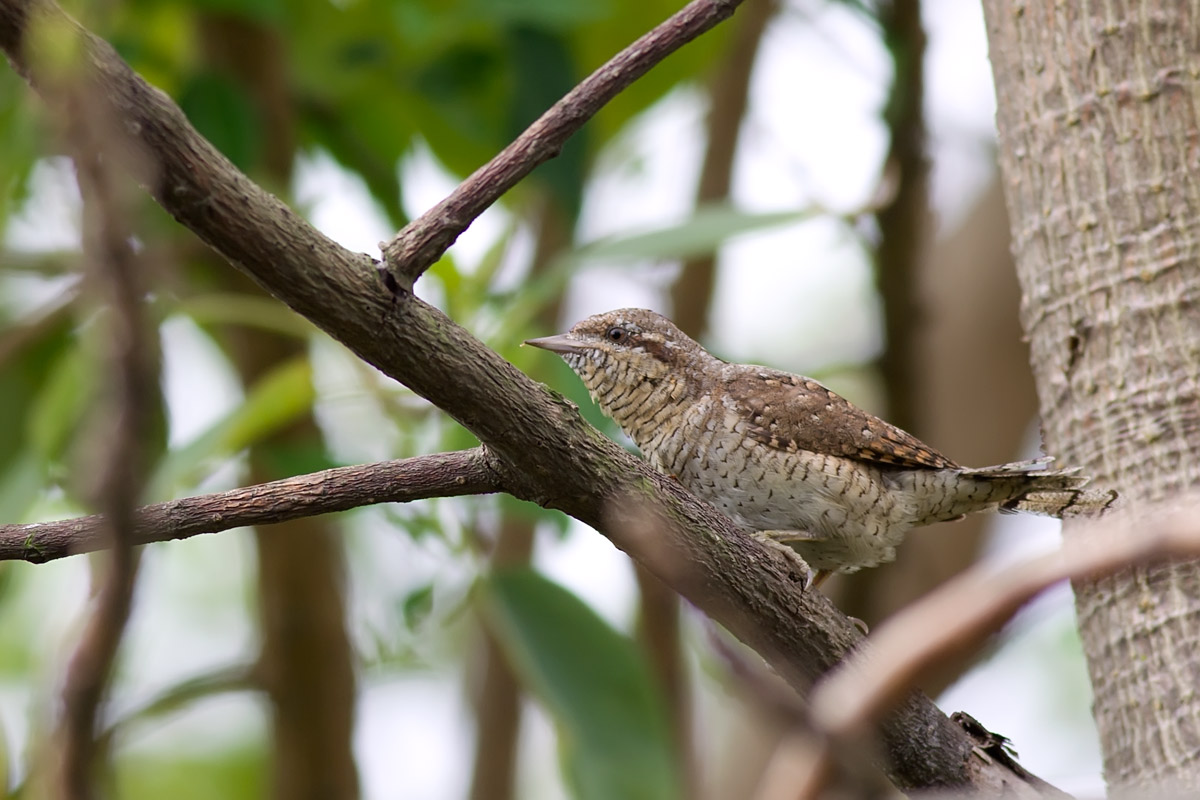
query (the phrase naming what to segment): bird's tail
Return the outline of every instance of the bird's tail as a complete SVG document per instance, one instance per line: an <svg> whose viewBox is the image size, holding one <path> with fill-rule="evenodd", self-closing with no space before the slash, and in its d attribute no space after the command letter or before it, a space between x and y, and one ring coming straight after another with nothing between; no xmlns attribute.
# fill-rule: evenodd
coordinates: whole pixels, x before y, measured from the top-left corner
<svg viewBox="0 0 1200 800"><path fill-rule="evenodd" d="M1090 478L1078 474L1079 470L1051 470L1046 468L1053 460L1052 456L1038 459L976 469L963 469L962 475L983 480L993 492L993 500L1002 512L1030 512L1060 518L1101 515L1114 504L1118 496L1115 491L1086 489Z"/></svg>

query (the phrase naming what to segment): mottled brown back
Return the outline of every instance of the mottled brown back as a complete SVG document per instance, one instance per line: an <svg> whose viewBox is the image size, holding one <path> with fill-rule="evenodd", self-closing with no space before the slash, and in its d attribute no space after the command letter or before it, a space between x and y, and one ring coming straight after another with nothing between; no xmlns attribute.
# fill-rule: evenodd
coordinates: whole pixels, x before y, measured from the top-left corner
<svg viewBox="0 0 1200 800"><path fill-rule="evenodd" d="M842 397L814 380L775 370L744 367L724 386L730 398L752 423L748 433L766 446L786 451L806 450L836 455L878 465L884 464L912 468L957 468L957 464L908 433L858 408Z"/></svg>

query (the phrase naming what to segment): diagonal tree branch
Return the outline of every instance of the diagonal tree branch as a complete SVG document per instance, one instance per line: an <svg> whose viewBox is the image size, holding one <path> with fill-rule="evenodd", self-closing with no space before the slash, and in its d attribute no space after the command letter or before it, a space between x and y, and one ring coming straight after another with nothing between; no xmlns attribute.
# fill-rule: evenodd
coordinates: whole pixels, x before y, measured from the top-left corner
<svg viewBox="0 0 1200 800"><path fill-rule="evenodd" d="M405 290L410 291L417 278L442 256L464 230L484 211L540 164L558 155L563 143L582 127L604 105L673 52L729 17L744 0L695 0L608 61L556 103L500 153L460 184L450 195L408 225L383 248L386 264Z"/></svg>
<svg viewBox="0 0 1200 800"><path fill-rule="evenodd" d="M32 17L83 46L103 90L98 93L124 123L125 134L155 160L147 188L166 210L274 295L339 340L359 356L433 402L474 433L486 447L501 484L514 496L559 509L594 527L757 652L793 686L803 692L862 638L855 628L819 593L805 591L794 560L747 535L714 509L589 427L572 404L538 385L437 310L403 290L386 291L369 257L351 254L325 237L239 172L191 128L176 105L133 73L107 44L84 31L47 0L0 0L0 45L16 68L44 94L52 94L35 65L47 62L25 51L26 43L52 41L49 36L26 37ZM888 774L902 788L942 787L991 791L1020 788L1021 780L1000 765L971 757L973 742L926 698L914 692L882 726ZM138 175L147 175L143 164L123 162Z"/></svg>
<svg viewBox="0 0 1200 800"><path fill-rule="evenodd" d="M482 447L473 449L370 464L341 467L228 491L163 502L139 508L134 515L132 535L135 546L249 526L277 523L380 503L410 501L429 498L494 493L502 489ZM92 515L69 520L0 526L0 560L22 560L39 563L110 547L102 515Z"/></svg>

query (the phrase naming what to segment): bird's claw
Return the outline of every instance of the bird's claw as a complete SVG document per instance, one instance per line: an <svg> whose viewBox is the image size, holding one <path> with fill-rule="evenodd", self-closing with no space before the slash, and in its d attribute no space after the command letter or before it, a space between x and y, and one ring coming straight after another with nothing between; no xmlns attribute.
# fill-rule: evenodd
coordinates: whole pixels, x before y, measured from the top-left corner
<svg viewBox="0 0 1200 800"><path fill-rule="evenodd" d="M795 550L770 535L771 532L758 531L753 533L754 538L774 549L784 553L791 564L798 569L799 580L802 584L802 591L806 591L815 585L819 576Z"/></svg>

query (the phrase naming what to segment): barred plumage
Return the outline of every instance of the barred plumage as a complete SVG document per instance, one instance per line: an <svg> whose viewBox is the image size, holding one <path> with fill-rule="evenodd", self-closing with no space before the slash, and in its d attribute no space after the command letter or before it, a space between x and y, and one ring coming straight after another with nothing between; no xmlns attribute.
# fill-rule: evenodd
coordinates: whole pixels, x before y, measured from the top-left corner
<svg viewBox="0 0 1200 800"><path fill-rule="evenodd" d="M895 559L895 548L909 529L986 510L1026 511L1060 517L1102 513L1115 502L1116 492L1084 489L1089 480L1074 470L1050 470L1051 457L976 469L962 467L909 434L860 409L812 379L758 366L726 363L711 355L660 314L640 309L622 309L584 319L567 334L526 342L559 353L582 379L600 408L617 422L655 468L673 476L742 525L791 547L818 571L818 582L831 572L851 572Z"/></svg>

